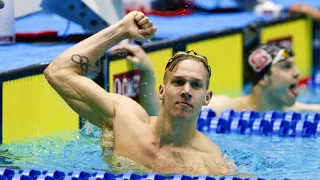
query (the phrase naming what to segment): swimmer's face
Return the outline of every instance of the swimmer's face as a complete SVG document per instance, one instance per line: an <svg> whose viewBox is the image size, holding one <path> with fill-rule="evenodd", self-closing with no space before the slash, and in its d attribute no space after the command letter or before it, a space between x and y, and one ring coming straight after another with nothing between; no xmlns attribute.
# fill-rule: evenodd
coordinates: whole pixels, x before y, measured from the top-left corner
<svg viewBox="0 0 320 180"><path fill-rule="evenodd" d="M294 57L290 57L286 60L280 61L271 67L271 75L268 75L268 84L267 89L271 90L270 91L270 98L274 100L278 104L286 106L292 106L295 102L296 98L298 95L298 89L297 85L299 76L300 76L300 72L295 63Z"/></svg>
<svg viewBox="0 0 320 180"><path fill-rule="evenodd" d="M208 78L208 73L203 63L192 60L187 59L180 62L176 65L172 71L167 71L167 79L165 84L161 85L159 91L159 96L163 103L164 107L169 113L171 115L178 118L197 118L201 109L203 105L207 105L211 99L212 93L211 91L208 91L206 86Z"/></svg>

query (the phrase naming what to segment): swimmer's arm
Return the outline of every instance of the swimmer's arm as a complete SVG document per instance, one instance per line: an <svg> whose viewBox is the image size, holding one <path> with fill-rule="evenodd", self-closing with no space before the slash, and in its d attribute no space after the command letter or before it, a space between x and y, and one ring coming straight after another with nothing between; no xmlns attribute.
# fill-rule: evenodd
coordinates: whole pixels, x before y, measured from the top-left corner
<svg viewBox="0 0 320 180"><path fill-rule="evenodd" d="M292 13L297 13L307 15L316 20L320 21L320 10L311 6L310 6L306 4L298 3L300 4L295 4L290 6L289 11Z"/></svg>
<svg viewBox="0 0 320 180"><path fill-rule="evenodd" d="M124 97L114 94L107 93L104 89L99 86L90 79L83 76L89 68L94 66L99 57L109 48L123 40L126 36L125 31L121 23L117 23L80 42L67 50L60 55L45 69L44 74L50 84L69 105L74 110L81 116L88 120L92 123L99 126L101 125L103 120L109 120L115 117L115 108ZM111 125L111 121L106 122Z"/></svg>
<svg viewBox="0 0 320 180"><path fill-rule="evenodd" d="M320 10L315 8L311 8L310 13L308 15L312 18L318 21L319 23L320 21Z"/></svg>
<svg viewBox="0 0 320 180"><path fill-rule="evenodd" d="M286 111L292 111L307 112L320 112L320 104L306 104L299 102L297 102L291 107L286 108Z"/></svg>
<svg viewBox="0 0 320 180"><path fill-rule="evenodd" d="M211 173L215 175L228 176L233 176L242 178L257 177L259 176L252 174L242 173L237 170L237 167L234 161L225 154L222 158L222 154L217 146L216 147L212 149L215 149L216 153L214 157L211 158L213 159L211 162L212 169L216 169L219 173L212 171Z"/></svg>
<svg viewBox="0 0 320 180"><path fill-rule="evenodd" d="M222 156L222 154L219 148L214 144L215 145L211 145L210 151L210 155L211 153L210 159L205 160L207 161L207 165L210 169L210 174L217 175L229 175L233 172L233 168L228 166L228 165L224 160Z"/></svg>
<svg viewBox="0 0 320 180"><path fill-rule="evenodd" d="M122 44L113 48L113 51L122 50L127 50L132 53L125 58L132 63L136 68L140 70L140 74L139 93L138 103L146 110L149 116L156 116L158 113L160 106L160 100L158 99L155 87L155 83L156 81L155 76L154 67L152 63L143 48L137 45L127 44Z"/></svg>
<svg viewBox="0 0 320 180"><path fill-rule="evenodd" d="M158 98L155 88L155 75L153 70L143 70L142 72L141 70L140 89L139 104L141 104L150 116L155 116L158 114L160 107L160 101Z"/></svg>
<svg viewBox="0 0 320 180"><path fill-rule="evenodd" d="M205 138L207 142L206 143L208 144L201 144L206 146L202 146L203 149L211 154L211 158L206 160L206 161L211 170L211 174L225 176L225 175L245 178L250 177L257 177L256 175L252 174L247 174L239 172L238 173L237 167L233 159L232 159L226 154L222 155L222 154L218 146L209 139L210 138Z"/></svg>
<svg viewBox="0 0 320 180"><path fill-rule="evenodd" d="M210 139L208 137L201 133L199 133L199 137L201 138L197 139L197 142L194 148L198 150L207 154L207 156L204 156L203 162L204 160L205 165L209 170L211 175L227 175L231 173L230 169L228 167L222 156L222 154L218 146Z"/></svg>

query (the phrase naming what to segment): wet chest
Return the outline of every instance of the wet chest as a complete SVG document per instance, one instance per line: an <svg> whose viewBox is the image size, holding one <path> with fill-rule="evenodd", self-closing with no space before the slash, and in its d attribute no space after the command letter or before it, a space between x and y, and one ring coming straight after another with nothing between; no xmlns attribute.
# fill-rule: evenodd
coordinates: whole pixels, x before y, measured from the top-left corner
<svg viewBox="0 0 320 180"><path fill-rule="evenodd" d="M186 150L164 149L156 153L153 163L153 169L158 172L165 173L175 173L192 174L196 175L197 174L208 174L209 170L205 163L204 159L206 155L202 153L196 152L191 151L193 150Z"/></svg>

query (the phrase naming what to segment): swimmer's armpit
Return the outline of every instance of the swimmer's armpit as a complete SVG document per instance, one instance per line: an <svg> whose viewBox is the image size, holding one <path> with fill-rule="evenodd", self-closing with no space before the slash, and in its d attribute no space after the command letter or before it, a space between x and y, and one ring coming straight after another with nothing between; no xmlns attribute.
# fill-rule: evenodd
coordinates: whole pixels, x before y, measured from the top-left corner
<svg viewBox="0 0 320 180"><path fill-rule="evenodd" d="M92 66L89 63L89 61L87 57L86 56L82 56L77 54L75 54L71 56L71 60L75 63L80 65L81 70L85 72L88 72L88 69Z"/></svg>

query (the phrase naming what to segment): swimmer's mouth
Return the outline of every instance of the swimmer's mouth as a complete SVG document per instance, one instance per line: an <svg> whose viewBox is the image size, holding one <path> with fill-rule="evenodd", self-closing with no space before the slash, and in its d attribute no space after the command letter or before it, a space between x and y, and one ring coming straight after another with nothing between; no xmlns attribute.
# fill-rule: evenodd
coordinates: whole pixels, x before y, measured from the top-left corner
<svg viewBox="0 0 320 180"><path fill-rule="evenodd" d="M298 96L299 95L298 88L297 84L295 83L296 84L291 84L289 87L290 92L295 96Z"/></svg>
<svg viewBox="0 0 320 180"><path fill-rule="evenodd" d="M186 105L193 108L194 107L190 104L185 102L177 102L176 104L182 105Z"/></svg>

